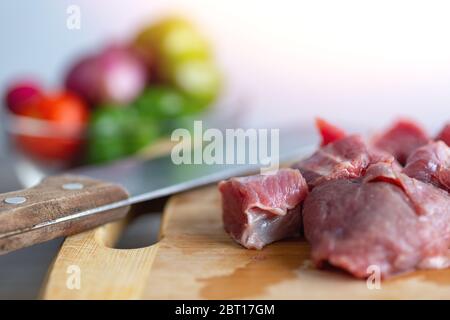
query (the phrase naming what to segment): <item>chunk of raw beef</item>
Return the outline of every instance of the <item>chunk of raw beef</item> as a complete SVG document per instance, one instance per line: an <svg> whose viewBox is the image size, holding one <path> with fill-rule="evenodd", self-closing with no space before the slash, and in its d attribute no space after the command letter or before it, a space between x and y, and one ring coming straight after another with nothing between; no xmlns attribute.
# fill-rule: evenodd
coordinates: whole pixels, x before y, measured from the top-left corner
<svg viewBox="0 0 450 320"><path fill-rule="evenodd" d="M408 197L411 203L414 207L418 215L429 215L442 210L442 199L450 200L450 195L445 191L432 185L410 177L400 171L392 166L385 163L377 163L369 167L363 179L365 182L384 181L396 185L402 189ZM445 208L449 210L450 208Z"/></svg>
<svg viewBox="0 0 450 320"><path fill-rule="evenodd" d="M409 158L403 172L410 177L426 182L430 183L445 190L450 191L450 148L443 141L436 141L428 144L415 150Z"/></svg>
<svg viewBox="0 0 450 320"><path fill-rule="evenodd" d="M308 192L308 188L306 182L298 170L290 169L280 169L273 175L257 175L245 177L234 178L218 183L222 198L223 220L225 229L235 241L247 248L254 249L260 249L270 243L297 234L301 229L301 204Z"/></svg>
<svg viewBox="0 0 450 320"><path fill-rule="evenodd" d="M387 152L394 156L400 164L404 165L409 155L417 148L428 143L430 139L425 131L417 124L409 120L400 120L395 123L384 133L376 137L373 142L374 147Z"/></svg>
<svg viewBox="0 0 450 320"><path fill-rule="evenodd" d="M447 144L450 148L450 123L448 123L442 130L438 135L436 139L437 140L441 140Z"/></svg>
<svg viewBox="0 0 450 320"><path fill-rule="evenodd" d="M326 181L338 179L351 179L360 177L371 163L382 162L392 163L396 161L391 155L379 150L370 150L360 135L349 135L325 146L321 148L308 158L295 163L291 168L299 169L306 180L310 188L312 188L321 183Z"/></svg>
<svg viewBox="0 0 450 320"><path fill-rule="evenodd" d="M370 266L377 266L383 278L409 271L426 268L445 268L449 266L450 222L450 199L448 193L431 185L406 176L385 162L370 166L364 179L352 180L335 180L326 182L314 188L305 201L303 211L304 234L312 247L312 259L317 266L331 265L342 269L357 277L364 278L369 276Z"/></svg>

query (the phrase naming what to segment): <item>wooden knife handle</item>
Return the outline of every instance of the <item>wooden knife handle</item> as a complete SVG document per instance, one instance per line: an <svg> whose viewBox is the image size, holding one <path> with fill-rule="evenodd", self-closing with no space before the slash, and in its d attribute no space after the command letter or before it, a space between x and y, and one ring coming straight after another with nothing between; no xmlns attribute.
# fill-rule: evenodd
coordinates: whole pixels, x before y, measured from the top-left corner
<svg viewBox="0 0 450 320"><path fill-rule="evenodd" d="M127 191L119 185L80 176L66 175L45 178L39 185L31 188L4 194L0 194L0 254L2 254L21 248L63 236L69 235L83 231L125 216L128 211L129 207L123 207L89 215L82 216L72 220L64 220L65 217L119 201L127 199L128 195Z"/></svg>

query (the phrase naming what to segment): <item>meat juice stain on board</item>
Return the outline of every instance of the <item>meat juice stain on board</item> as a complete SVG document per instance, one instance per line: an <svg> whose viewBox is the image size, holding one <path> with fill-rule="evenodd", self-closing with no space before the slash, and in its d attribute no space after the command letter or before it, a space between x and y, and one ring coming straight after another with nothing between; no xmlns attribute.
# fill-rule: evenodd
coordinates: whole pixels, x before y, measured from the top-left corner
<svg viewBox="0 0 450 320"><path fill-rule="evenodd" d="M421 281L430 282L439 285L446 286L450 285L450 269L442 269L438 270L422 270L416 271L402 275L396 276L390 279L384 280L384 285L390 285L390 284L394 285L399 282L411 280L417 280Z"/></svg>
<svg viewBox="0 0 450 320"><path fill-rule="evenodd" d="M238 299L249 298L264 294L269 287L278 283L295 278L298 276L300 270L306 266L309 266L307 250L297 250L291 255L277 254L279 248L275 248L281 246L290 247L292 244L298 246L299 238L295 238L275 244L260 251L255 251L248 259L248 263L241 267L236 268L231 274L201 279L197 279L204 284L200 292L201 297L207 299Z"/></svg>

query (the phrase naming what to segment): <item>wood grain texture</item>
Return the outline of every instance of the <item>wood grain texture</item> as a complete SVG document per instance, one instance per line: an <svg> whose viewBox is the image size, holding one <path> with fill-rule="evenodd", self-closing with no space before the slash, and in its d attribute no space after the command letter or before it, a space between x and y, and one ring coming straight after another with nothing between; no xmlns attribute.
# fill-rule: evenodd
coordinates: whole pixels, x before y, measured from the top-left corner
<svg viewBox="0 0 450 320"><path fill-rule="evenodd" d="M365 281L356 279L334 270L317 270L311 264L309 246L302 238L295 238L275 243L259 251L245 249L233 242L223 230L219 197L216 187L211 186L172 197L166 206L158 243L146 248L131 250L119 250L110 248L124 224L112 224L68 238L62 247L43 287L42 298L47 299L315 299L424 299L431 298L450 299L450 270L420 271L382 282L381 289L369 290ZM79 265L81 272L81 290L69 290L66 285L68 277L67 270L70 265Z"/></svg>
<svg viewBox="0 0 450 320"><path fill-rule="evenodd" d="M122 187L111 183L78 176L65 175L46 178L38 185L32 188L3 194L0 195L0 254L45 241L61 236L66 236L89 229L125 216L129 208L125 207L90 216L82 217L75 220L67 221L34 229L38 225L44 224L66 216L81 212L118 201L126 199L129 195ZM83 185L83 189L75 190L66 190L62 186L69 183L79 183ZM26 201L20 204L8 204L5 200L13 197L24 197ZM20 234L13 233L20 230Z"/></svg>

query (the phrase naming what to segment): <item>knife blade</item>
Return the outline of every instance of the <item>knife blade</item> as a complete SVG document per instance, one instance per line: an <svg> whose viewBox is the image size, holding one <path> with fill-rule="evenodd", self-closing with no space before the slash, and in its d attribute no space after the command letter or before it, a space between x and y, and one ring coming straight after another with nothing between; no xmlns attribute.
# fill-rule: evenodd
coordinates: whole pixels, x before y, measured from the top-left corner
<svg viewBox="0 0 450 320"><path fill-rule="evenodd" d="M104 166L90 166L69 171L63 175L46 178L38 185L32 188L0 195L0 254L45 241L61 236L66 236L89 229L122 217L126 214L130 206L137 203L154 199L213 183L228 178L257 172L262 165L257 163L249 164L175 164L170 154L149 160L127 159ZM279 162L293 161L312 152L315 138L312 134L298 129L280 130Z"/></svg>

